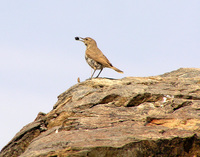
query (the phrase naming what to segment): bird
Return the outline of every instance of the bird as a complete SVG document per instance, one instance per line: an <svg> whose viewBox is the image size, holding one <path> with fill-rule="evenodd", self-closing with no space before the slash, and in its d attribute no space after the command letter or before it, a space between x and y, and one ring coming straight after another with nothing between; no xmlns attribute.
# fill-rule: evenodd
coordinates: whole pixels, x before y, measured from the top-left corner
<svg viewBox="0 0 200 157"><path fill-rule="evenodd" d="M85 45L86 46L85 57L86 61L93 70L94 68L94 72L92 74L90 79L92 79L94 74L97 71L95 70L100 70L100 71L96 77L97 79L104 68L110 68L120 73L123 73L123 71L122 71L117 68L113 66L107 58L98 47L96 41L90 37L83 38L81 37L75 37L75 40L82 41Z"/></svg>

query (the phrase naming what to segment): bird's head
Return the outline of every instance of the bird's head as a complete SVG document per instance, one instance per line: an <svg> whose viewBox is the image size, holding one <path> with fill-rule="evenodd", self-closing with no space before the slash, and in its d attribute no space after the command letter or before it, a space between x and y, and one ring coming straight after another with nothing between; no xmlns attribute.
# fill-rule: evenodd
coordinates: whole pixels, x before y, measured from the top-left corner
<svg viewBox="0 0 200 157"><path fill-rule="evenodd" d="M97 45L95 40L89 37L84 38L80 37L75 37L75 40L78 40L83 42L86 46L88 48L92 46L96 46Z"/></svg>

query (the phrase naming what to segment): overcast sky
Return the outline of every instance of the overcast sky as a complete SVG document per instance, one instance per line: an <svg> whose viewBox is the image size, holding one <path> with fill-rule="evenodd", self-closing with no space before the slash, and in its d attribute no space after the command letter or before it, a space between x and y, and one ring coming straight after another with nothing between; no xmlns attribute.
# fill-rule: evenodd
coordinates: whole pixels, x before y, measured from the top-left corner
<svg viewBox="0 0 200 157"><path fill-rule="evenodd" d="M124 74L118 73L111 69L104 69L100 76L103 77L116 78L159 75L183 67L194 67L199 68L200 62L200 0L169 0L165 1L151 0L117 0L113 1L103 0L99 1L93 0L80 1L82 0L41 0L28 1L26 0L5 0L0 2L0 113L1 124L0 139L0 149L7 144L22 127L33 121L39 112L49 112L53 107L57 100L57 96L76 83L79 76L81 81L83 81L91 76L91 69L86 62L84 57L85 49L85 45L81 42L73 40L75 36L88 37L94 38L97 42L98 46L114 66L124 71Z"/></svg>

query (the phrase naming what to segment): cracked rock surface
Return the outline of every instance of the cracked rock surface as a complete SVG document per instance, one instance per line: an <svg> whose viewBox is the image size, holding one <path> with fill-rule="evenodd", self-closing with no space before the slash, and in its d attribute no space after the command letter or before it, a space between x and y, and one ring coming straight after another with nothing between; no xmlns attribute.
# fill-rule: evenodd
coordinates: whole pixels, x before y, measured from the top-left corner
<svg viewBox="0 0 200 157"><path fill-rule="evenodd" d="M60 95L58 96L58 100L49 113L39 113L35 120L31 123L23 127L7 145L0 151L0 156L7 157L17 156L26 157L41 157L50 156L54 157L69 156L86 156L107 157L111 156L126 157L149 156L200 156L200 140L199 136L200 130L200 69L194 68L182 68L175 71L158 76L146 77L127 77L120 80L101 78L89 80L76 84Z"/></svg>

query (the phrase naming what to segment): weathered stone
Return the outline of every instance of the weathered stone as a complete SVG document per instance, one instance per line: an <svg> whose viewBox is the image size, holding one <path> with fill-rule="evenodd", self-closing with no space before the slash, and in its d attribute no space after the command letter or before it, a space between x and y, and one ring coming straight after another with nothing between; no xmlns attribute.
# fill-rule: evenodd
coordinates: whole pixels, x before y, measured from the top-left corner
<svg viewBox="0 0 200 157"><path fill-rule="evenodd" d="M25 126L1 151L0 156L6 157L17 156L26 157L59 156L77 156L108 157L112 156L125 157L150 156L200 156L200 137L199 139L200 128L200 69L190 68L183 68L160 76L146 77L129 77L117 80L102 78L87 80L74 85L65 92L58 96L58 100L51 111L47 114L39 113L35 121Z"/></svg>

